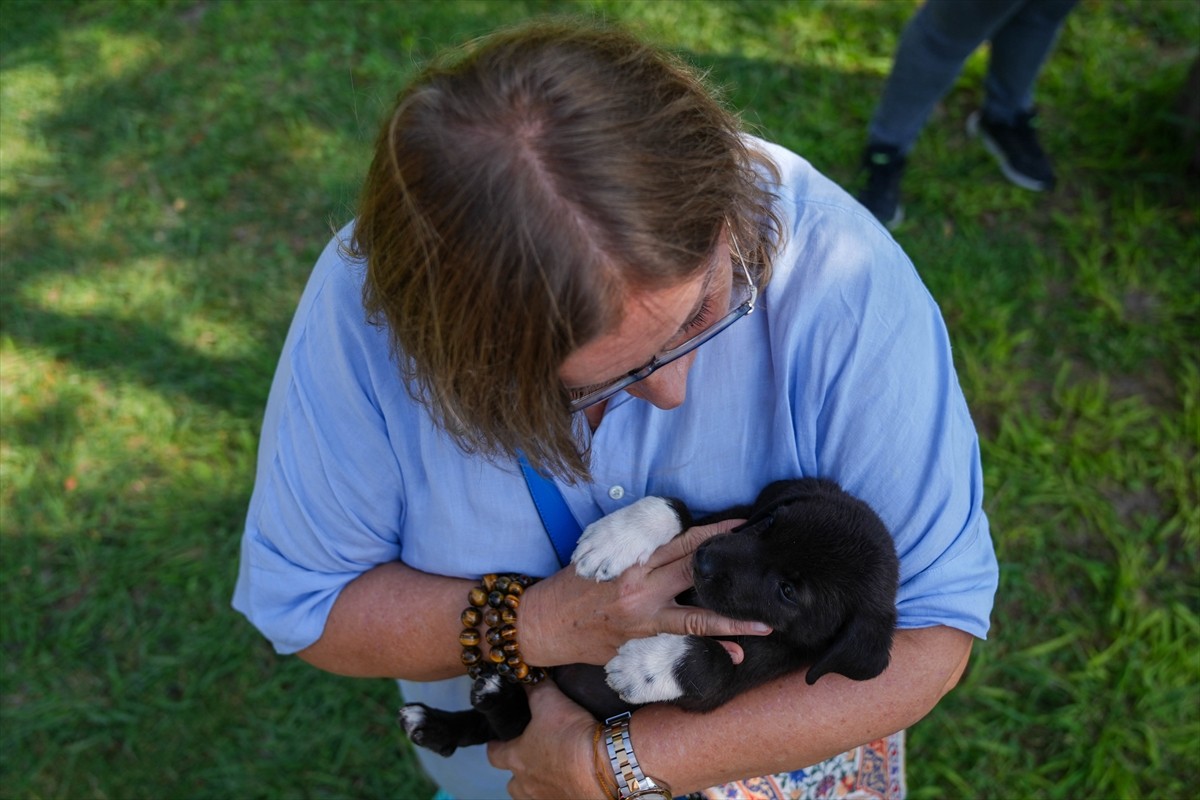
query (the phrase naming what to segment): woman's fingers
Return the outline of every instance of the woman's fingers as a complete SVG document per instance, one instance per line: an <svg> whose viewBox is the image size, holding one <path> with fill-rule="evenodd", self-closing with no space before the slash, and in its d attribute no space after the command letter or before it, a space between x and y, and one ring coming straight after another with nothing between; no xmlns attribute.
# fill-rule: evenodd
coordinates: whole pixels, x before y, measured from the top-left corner
<svg viewBox="0 0 1200 800"><path fill-rule="evenodd" d="M717 636L764 635L771 633L772 628L762 622L730 619L712 611L696 607L676 605L672 608L663 610L658 619L660 632L710 637Z"/></svg>
<svg viewBox="0 0 1200 800"><path fill-rule="evenodd" d="M657 632L704 636L767 635L772 629L761 622L730 619L710 610L675 603L673 597L693 585L692 555L703 542L714 536L726 533L744 522L738 518L708 525L692 527L657 550L644 567L650 570L650 576L673 600L655 617ZM735 643L723 643L735 663L740 663L742 656L741 648Z"/></svg>
<svg viewBox="0 0 1200 800"><path fill-rule="evenodd" d="M755 622L732 620L709 610L677 604L674 597L693 585L692 554L706 540L736 527L742 520L729 520L709 525L693 527L656 550L645 565L635 565L610 582L581 578L571 566L527 589L521 608L522 649L529 663L547 666L575 662L605 664L628 639L651 637L659 633L710 636L764 635L771 629ZM740 648L731 642L727 647L736 663L741 657Z"/></svg>
<svg viewBox="0 0 1200 800"><path fill-rule="evenodd" d="M552 798L597 796L598 790L593 762L592 735L596 722L584 709L575 704L549 680L528 692L531 719L523 734L509 741L492 741L487 744L488 759L494 767L513 772L507 788L511 797L518 798Z"/></svg>
<svg viewBox="0 0 1200 800"><path fill-rule="evenodd" d="M746 521L739 519L733 519L702 526L695 526L686 530L655 551L644 565L648 568L654 569L686 557L690 564L690 557L702 543L713 536L727 532Z"/></svg>

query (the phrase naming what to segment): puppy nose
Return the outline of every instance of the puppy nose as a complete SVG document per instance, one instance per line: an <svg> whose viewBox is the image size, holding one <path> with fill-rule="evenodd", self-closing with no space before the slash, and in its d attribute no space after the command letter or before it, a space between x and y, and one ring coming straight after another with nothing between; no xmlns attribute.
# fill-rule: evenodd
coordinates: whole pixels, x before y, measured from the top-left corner
<svg viewBox="0 0 1200 800"><path fill-rule="evenodd" d="M708 580L716 576L718 566L717 559L709 546L710 542L704 542L696 551L693 557L693 574L695 580Z"/></svg>

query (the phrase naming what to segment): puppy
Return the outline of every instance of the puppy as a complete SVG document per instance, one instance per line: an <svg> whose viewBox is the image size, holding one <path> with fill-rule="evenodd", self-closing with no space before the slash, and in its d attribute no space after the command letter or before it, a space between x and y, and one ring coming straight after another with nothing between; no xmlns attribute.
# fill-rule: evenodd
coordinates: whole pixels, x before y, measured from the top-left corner
<svg viewBox="0 0 1200 800"><path fill-rule="evenodd" d="M806 682L811 685L824 674L837 673L858 681L876 677L887 667L897 616L898 561L889 531L871 508L829 480L808 478L774 482L762 491L754 503L697 520L696 525L743 517L748 522L731 532L710 538L693 554L693 587L678 598L681 602L710 609L730 618L763 622L773 628L770 635L729 637L743 648L744 660L736 666L716 639L668 634L626 642L606 666L571 665L550 670L561 690L600 720L651 702L669 702L696 712L711 710L745 690L787 673L807 667ZM612 580L634 564L645 563L654 551L694 523L685 505L675 500L649 496L596 522L583 531L572 560L579 575L598 580ZM473 684L471 711L447 712L412 703L400 709L400 722L413 742L448 756L457 748L520 735L530 719L524 688L486 673Z"/></svg>

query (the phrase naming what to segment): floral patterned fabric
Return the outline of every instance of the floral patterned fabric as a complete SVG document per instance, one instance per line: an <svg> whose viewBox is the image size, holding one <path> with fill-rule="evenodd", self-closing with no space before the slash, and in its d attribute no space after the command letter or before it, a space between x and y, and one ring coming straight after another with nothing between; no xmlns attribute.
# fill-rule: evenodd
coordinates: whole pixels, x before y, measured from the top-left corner
<svg viewBox="0 0 1200 800"><path fill-rule="evenodd" d="M906 795L904 760L904 731L874 741L808 768L725 784L688 796L697 800L902 800Z"/></svg>

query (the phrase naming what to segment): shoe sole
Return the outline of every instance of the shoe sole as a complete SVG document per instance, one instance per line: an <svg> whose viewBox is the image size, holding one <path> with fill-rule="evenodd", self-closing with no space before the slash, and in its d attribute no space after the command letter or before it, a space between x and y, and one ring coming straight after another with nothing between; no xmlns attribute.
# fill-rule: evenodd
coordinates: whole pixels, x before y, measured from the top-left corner
<svg viewBox="0 0 1200 800"><path fill-rule="evenodd" d="M1012 183L1027 190L1040 192L1050 187L1048 183L1030 177L1014 169L1010 164L1003 151L980 125L980 111L974 111L967 119L967 132L971 137L979 139L990 154L996 159L1004 176Z"/></svg>

